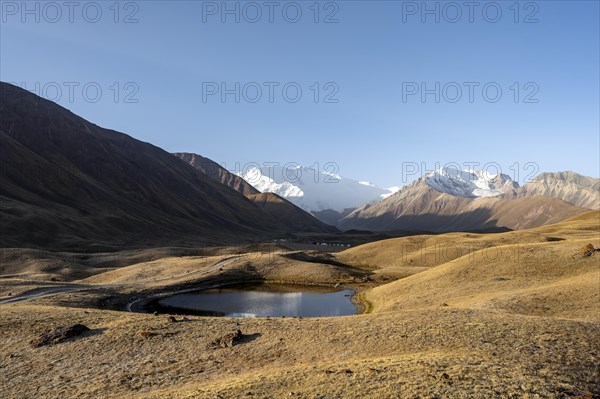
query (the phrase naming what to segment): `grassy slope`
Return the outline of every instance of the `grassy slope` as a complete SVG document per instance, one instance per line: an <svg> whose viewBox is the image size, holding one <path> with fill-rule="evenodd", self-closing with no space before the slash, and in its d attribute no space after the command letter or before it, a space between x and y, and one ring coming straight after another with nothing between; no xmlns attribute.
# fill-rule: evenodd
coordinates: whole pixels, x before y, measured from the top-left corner
<svg viewBox="0 0 600 399"><path fill-rule="evenodd" d="M224 398L262 397L345 398L453 397L478 398L591 397L590 391L599 396L600 329L598 293L600 253L584 259L577 250L588 242L600 247L600 212L589 212L552 226L525 231L493 235L449 235L394 239L355 248L339 255L363 262L376 253L370 266L379 273L396 273L406 267L403 262L386 264L401 256L400 243L416 240L461 245L474 240L482 245L497 246L451 259L429 259L417 266L424 272L367 291L367 298L373 302L374 313L350 317L315 319L228 319L191 317L189 322L172 324L161 316L46 306L43 300L37 304L4 305L0 314L1 358L0 384L6 397L49 397ZM82 322L95 330L88 337L50 347L31 349L26 342L47 327ZM215 350L208 347L213 339L239 328L246 334L254 334L254 339L234 347ZM132 269L120 275L112 271L106 282L134 276ZM139 336L144 330L156 333L151 339ZM274 273L280 271L282 260L270 269ZM270 263L250 262L255 267L267 267ZM564 238L560 241L548 241L547 237ZM410 252L414 262L420 255Z"/></svg>
<svg viewBox="0 0 600 399"><path fill-rule="evenodd" d="M571 240L595 238L600 237L600 213L595 210L578 215L556 224L531 229L492 234L458 233L449 233L437 235L422 235L388 239L374 242L352 248L336 254L337 258L342 262L365 267L381 272L397 274L405 277L451 261L473 252L494 247L516 244L559 242L554 240ZM488 257L493 257L492 250L487 251Z"/></svg>
<svg viewBox="0 0 600 399"><path fill-rule="evenodd" d="M598 256L583 258L578 249L591 242L595 247L600 246L600 211L591 211L557 224L524 231L485 235L455 233L436 236L406 237L376 242L348 250L338 254L339 259L358 264L372 259L372 267L381 272L414 275L374 289L365 294L365 299L372 303L374 311L391 311L428 308L445 304L458 307L494 309L523 314L600 321L600 273Z"/></svg>

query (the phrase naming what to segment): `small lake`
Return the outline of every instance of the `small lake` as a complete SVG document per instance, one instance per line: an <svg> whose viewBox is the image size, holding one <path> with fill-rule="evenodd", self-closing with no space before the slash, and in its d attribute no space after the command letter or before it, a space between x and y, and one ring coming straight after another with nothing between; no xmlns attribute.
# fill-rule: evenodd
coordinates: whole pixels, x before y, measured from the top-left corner
<svg viewBox="0 0 600 399"><path fill-rule="evenodd" d="M351 299L354 292L350 290L339 290L316 287L270 285L250 285L250 286L223 288L184 293L161 298L155 302L153 308L161 312L172 313L235 317L318 317L356 315L357 310Z"/></svg>

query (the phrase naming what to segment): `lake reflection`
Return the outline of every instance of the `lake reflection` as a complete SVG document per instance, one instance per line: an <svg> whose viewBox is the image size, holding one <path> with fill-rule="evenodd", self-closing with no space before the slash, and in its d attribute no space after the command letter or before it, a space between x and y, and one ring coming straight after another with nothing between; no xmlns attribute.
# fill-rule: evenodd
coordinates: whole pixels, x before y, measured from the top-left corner
<svg viewBox="0 0 600 399"><path fill-rule="evenodd" d="M354 292L350 290L333 291L320 288L291 286L259 285L236 288L213 289L170 296L159 300L158 303L161 307L185 310L190 310L198 314L211 314L229 317L314 317L356 315L356 308L350 299Z"/></svg>

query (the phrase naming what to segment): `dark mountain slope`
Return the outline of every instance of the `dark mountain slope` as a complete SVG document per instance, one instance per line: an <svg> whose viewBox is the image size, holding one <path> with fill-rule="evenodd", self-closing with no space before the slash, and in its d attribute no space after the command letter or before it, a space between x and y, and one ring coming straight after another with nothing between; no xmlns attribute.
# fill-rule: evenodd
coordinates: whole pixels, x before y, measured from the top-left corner
<svg viewBox="0 0 600 399"><path fill-rule="evenodd" d="M11 85L0 82L0 216L2 220L0 235L2 246L31 245L47 246L76 245L122 246L126 245L143 246L169 243L235 241L280 233L289 229L236 191L219 183L158 147L142 142L124 134L98 127L54 103Z"/></svg>
<svg viewBox="0 0 600 399"><path fill-rule="evenodd" d="M230 172L216 162L210 159L194 153L183 153L174 153L174 155L215 180L232 188L239 192L245 196L260 194L260 192L242 178Z"/></svg>

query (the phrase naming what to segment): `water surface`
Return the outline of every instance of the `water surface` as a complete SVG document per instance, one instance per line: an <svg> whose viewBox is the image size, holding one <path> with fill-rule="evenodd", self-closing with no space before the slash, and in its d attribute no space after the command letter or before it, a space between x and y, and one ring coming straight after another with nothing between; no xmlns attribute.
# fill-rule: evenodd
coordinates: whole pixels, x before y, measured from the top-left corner
<svg viewBox="0 0 600 399"><path fill-rule="evenodd" d="M339 290L310 287L271 285L253 285L243 287L214 289L178 294L160 299L157 304L165 310L177 310L181 312L190 311L195 314L206 315L215 315L231 317L317 317L355 315L358 311L351 300L354 291L343 289Z"/></svg>

